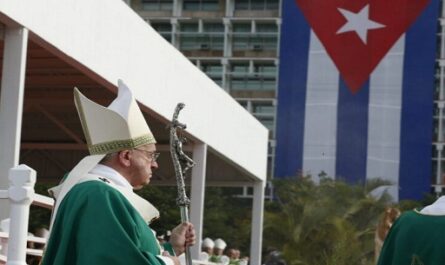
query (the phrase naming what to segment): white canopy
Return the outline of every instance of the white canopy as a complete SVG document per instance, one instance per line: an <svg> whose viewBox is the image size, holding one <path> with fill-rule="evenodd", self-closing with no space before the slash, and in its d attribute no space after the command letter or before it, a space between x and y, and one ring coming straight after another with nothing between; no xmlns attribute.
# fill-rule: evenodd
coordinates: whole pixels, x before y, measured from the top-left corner
<svg viewBox="0 0 445 265"><path fill-rule="evenodd" d="M0 157L1 187L7 188L7 170L18 163L20 143L22 150L40 149L65 150L84 150L81 133L72 102L72 86L77 86L95 99L106 101L116 90L117 81L120 77L130 86L148 117L148 122L160 144L160 149L165 151L168 143L168 131L163 129L167 124L177 103L184 102L186 106L179 119L187 124L187 135L191 138L193 155L202 164L193 171L191 220L198 223L198 237L201 229L203 196L205 180L214 185L250 185L254 187L254 201L251 257L252 264L260 264L261 239L263 187L266 176L268 131L233 99L150 27L121 0L32 0L0 0L0 22L6 25L3 44L3 61L0 112L1 131L0 136ZM66 134L75 143L59 142L64 137L51 130L37 118L43 115ZM167 170L163 173L168 181L171 171ZM23 126L29 126L21 133L23 111ZM63 162L52 166L64 167ZM30 108L38 111L29 113Z"/></svg>

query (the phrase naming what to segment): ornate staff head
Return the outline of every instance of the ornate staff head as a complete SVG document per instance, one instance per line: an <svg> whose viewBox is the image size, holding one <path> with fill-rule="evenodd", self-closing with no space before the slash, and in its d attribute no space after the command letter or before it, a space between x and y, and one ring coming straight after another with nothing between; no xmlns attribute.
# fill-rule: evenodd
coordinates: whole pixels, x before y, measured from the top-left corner
<svg viewBox="0 0 445 265"><path fill-rule="evenodd" d="M185 103L178 103L176 107L174 112L170 129L170 146L172 159L174 166L178 189L178 194L177 203L179 206L183 205L187 206L191 203L186 194L185 189L184 177L186 172L195 165L194 161L183 152L182 144L186 141L185 137L178 137L178 130L184 130L186 127L186 125L178 121L179 112L185 107Z"/></svg>

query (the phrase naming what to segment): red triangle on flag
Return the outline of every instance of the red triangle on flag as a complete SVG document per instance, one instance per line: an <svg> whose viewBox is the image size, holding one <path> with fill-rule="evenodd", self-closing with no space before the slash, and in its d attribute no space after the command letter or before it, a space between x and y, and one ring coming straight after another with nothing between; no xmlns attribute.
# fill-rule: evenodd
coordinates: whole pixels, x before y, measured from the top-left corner
<svg viewBox="0 0 445 265"><path fill-rule="evenodd" d="M382 59L401 36L418 17L431 0L295 0L315 33L322 43L335 64L348 87L353 93L357 92L366 81Z"/></svg>

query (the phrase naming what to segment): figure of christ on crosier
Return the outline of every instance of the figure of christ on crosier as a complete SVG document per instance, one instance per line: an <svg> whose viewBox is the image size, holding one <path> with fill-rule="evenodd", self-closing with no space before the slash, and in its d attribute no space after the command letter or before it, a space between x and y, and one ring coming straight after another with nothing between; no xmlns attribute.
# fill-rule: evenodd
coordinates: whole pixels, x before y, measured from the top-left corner
<svg viewBox="0 0 445 265"><path fill-rule="evenodd" d="M192 159L185 154L182 148L182 144L185 143L186 139L182 137L178 136L178 131L186 129L186 125L179 122L178 120L179 112L185 107L185 103L178 103L175 109L172 120L170 128L170 148L172 160L174 167L176 179L177 183L178 195L176 202L180 209L181 217L181 222L189 222L189 217L188 208L190 204L190 200L187 196L185 189L184 177L187 171L193 167L195 163ZM192 265L192 261L190 252L190 248L187 246L185 251L186 259L186 265Z"/></svg>

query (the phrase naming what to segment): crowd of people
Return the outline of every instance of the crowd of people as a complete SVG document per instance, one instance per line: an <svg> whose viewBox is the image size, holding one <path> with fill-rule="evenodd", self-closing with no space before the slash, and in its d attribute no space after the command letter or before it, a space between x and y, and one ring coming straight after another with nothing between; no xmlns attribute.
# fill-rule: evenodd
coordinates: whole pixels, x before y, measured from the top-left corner
<svg viewBox="0 0 445 265"><path fill-rule="evenodd" d="M205 238L202 242L202 251L199 259L202 261L216 263L214 264L229 265L247 265L249 260L248 256L241 257L241 253L239 249L232 247L227 249L227 245L225 241L219 238L213 241L213 240L209 238Z"/></svg>

